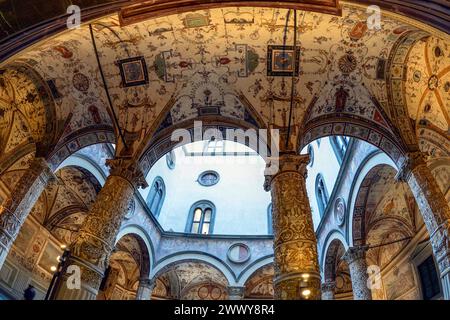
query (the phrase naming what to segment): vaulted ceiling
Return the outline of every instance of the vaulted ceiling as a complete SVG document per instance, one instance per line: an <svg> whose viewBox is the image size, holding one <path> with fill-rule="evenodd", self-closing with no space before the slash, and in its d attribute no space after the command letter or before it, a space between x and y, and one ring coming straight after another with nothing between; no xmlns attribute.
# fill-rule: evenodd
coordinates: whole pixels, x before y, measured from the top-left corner
<svg viewBox="0 0 450 320"><path fill-rule="evenodd" d="M299 72L295 82L293 120L295 134L305 124L312 128L305 142L325 134L338 133L363 137L370 142L396 153L395 130L390 124L392 115L385 78L386 68L392 64L391 48L402 38L414 33L422 36L412 21L383 15L380 30L368 27L365 8L344 3L341 16L312 12L298 11L297 55L291 48L279 49L282 45L293 46L293 13L285 9L253 7L223 7L150 18L123 26L115 13L92 22L92 32L105 82L103 83L88 24L45 40L13 57L8 63L22 63L39 75L56 105L56 119L65 124L65 129L59 139L82 130L95 130L99 127L115 127L117 137L120 130L129 149L125 151L122 141L118 141L118 154L142 154L154 133L166 127L206 115L213 115L254 126L273 124L284 128L288 122L293 57L299 56ZM448 139L448 88L449 55L448 40L432 37L425 42L409 43L414 47L409 57L406 87L408 111L413 119L427 118L427 128L444 140ZM30 134L36 131L43 107L22 116L28 100L21 98L38 90L31 81L22 81L20 86L12 85L18 76L8 70L1 75L0 110L6 115L1 124L3 129L1 145L19 145L28 138L11 132L22 123L28 124ZM350 126L330 124L319 126L325 119L334 119L338 113L356 121ZM118 127L114 122L113 112L118 118ZM110 108L105 83L113 108ZM391 136L390 141L384 141L383 136Z"/></svg>

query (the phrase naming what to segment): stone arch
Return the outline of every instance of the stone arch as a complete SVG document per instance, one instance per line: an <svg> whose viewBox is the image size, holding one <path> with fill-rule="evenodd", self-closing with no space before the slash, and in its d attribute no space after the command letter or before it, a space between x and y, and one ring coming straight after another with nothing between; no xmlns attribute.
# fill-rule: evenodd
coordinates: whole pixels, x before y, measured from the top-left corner
<svg viewBox="0 0 450 320"><path fill-rule="evenodd" d="M324 251L323 252L323 283L331 283L334 285L333 294L337 299L348 299L353 291L350 272L348 264L342 258L348 248L347 244L340 233L335 231L329 237Z"/></svg>
<svg viewBox="0 0 450 320"><path fill-rule="evenodd" d="M373 179L377 179L377 174L389 166L382 164L377 164L370 169L365 175L359 186L353 208L352 227L351 231L352 235L353 245L364 245L366 240L366 236L369 230L365 230L366 220L366 203L370 192L370 188L373 182Z"/></svg>
<svg viewBox="0 0 450 320"><path fill-rule="evenodd" d="M202 137L206 130L211 129L216 130L221 133L224 140L226 140L226 129L237 130L254 130L259 140L257 149L256 147L246 139L246 145L252 148L264 158L265 156L261 151L267 150L266 154L269 155L272 146L268 145L268 141L267 137L260 137L257 131L259 129L265 129L265 127L259 127L252 123L246 122L247 121L235 120L220 116L202 116L194 119L183 121L176 125L171 125L163 129L156 133L149 143L149 147L145 151L140 159L140 162L145 175L147 175L153 164L157 162L160 158L169 152L175 147L178 147L199 140L198 136L200 132L195 130L195 121L202 121L201 131ZM187 130L190 140L183 139L180 141L172 141L171 138L172 132L177 129L183 129Z"/></svg>
<svg viewBox="0 0 450 320"><path fill-rule="evenodd" d="M327 236L325 239L322 249L320 250L321 254L319 258L319 262L321 266L322 275L322 279L325 279L324 271L325 271L326 260L330 245L335 242L338 241L343 245L345 250L347 250L349 246L344 236L340 231L336 230L332 230Z"/></svg>
<svg viewBox="0 0 450 320"><path fill-rule="evenodd" d="M273 299L274 294L273 289L274 267L273 263L269 263L262 266L257 269L248 277L243 286L245 287L244 298L255 299Z"/></svg>
<svg viewBox="0 0 450 320"><path fill-rule="evenodd" d="M382 165L391 166L392 168L396 168L395 163L384 153L380 151L375 151L368 155L358 168L350 190L348 198L349 200L349 208L348 212L349 216L347 221L349 221L347 228L346 235L347 243L351 246L357 245L354 239L354 235L353 230L358 227L355 225L361 226L361 221L356 217L358 219L355 219L355 209L360 188L363 182L369 171L378 165Z"/></svg>
<svg viewBox="0 0 450 320"><path fill-rule="evenodd" d="M417 137L412 127L405 97L404 78L404 67L408 58L410 51L416 42L424 38L429 36L429 32L417 31L408 31L401 35L392 48L386 65L386 74L385 76L389 107L389 111L395 125L398 129L400 134L399 138L403 140L403 142L409 149L416 150L417 148Z"/></svg>
<svg viewBox="0 0 450 320"><path fill-rule="evenodd" d="M74 154L67 158L60 164L56 170L59 170L66 167L71 166L79 167L84 169L90 172L97 180L100 185L103 186L105 182L108 174L104 172L97 163L96 163L91 159L82 155Z"/></svg>
<svg viewBox="0 0 450 320"><path fill-rule="evenodd" d="M331 281L335 281L336 275L336 271L337 263L342 257L341 253L345 253L347 248L342 240L337 237L333 237L329 242L324 251L323 274L324 282Z"/></svg>
<svg viewBox="0 0 450 320"><path fill-rule="evenodd" d="M315 140L326 137L335 136L346 136L362 140L378 148L383 151L396 163L401 159L406 149L396 141L396 134L380 126L377 126L376 122L371 122L365 119L337 114L328 116L316 118L304 125L303 133L299 137L298 146L297 150L301 150L307 145Z"/></svg>
<svg viewBox="0 0 450 320"><path fill-rule="evenodd" d="M109 143L116 144L117 140L113 129L108 126L101 126L99 127L93 127L87 128L71 133L62 140L54 150L49 157L49 162L52 169L56 170L65 160L78 151L89 146L101 143Z"/></svg>
<svg viewBox="0 0 450 320"><path fill-rule="evenodd" d="M136 227L132 226L128 226L120 231L116 238L115 245L117 246L122 239L129 237L136 241L140 251L139 260L140 278L148 278L150 274L151 270L152 253L150 243L148 238L144 232L140 229Z"/></svg>
<svg viewBox="0 0 450 320"><path fill-rule="evenodd" d="M270 254L270 256L263 257L253 262L242 271L239 275L237 285L239 286L243 286L252 275L258 270L268 265L273 264L274 260L274 256Z"/></svg>
<svg viewBox="0 0 450 320"><path fill-rule="evenodd" d="M152 266L154 265L155 259L154 260L155 255L154 246L152 241L150 237L144 229L137 225L128 225L120 230L116 238L115 244L123 237L129 234L139 239L139 242L144 251L147 252L148 260L148 266L145 266L143 275L150 277ZM148 268L148 272L146 271Z"/></svg>
<svg viewBox="0 0 450 320"><path fill-rule="evenodd" d="M213 267L219 271L225 278L228 282L229 285L235 285L237 281L236 275L235 274L231 267L217 257L201 252L181 252L171 255L167 256L157 262L151 272L151 278L156 278L161 275L168 270L172 266L184 262L190 261L194 261L207 264Z"/></svg>

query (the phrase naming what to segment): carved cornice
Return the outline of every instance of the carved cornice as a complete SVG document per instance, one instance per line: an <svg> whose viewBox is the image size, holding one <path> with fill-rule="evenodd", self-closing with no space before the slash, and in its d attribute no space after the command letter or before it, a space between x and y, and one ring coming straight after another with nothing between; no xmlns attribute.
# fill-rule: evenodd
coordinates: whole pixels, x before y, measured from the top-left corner
<svg viewBox="0 0 450 320"><path fill-rule="evenodd" d="M136 189L140 187L144 188L148 187L145 177L141 168L139 164L133 161L126 159L116 158L118 159L110 159L106 160L106 164L110 167L110 176L117 176L121 177L125 179Z"/></svg>

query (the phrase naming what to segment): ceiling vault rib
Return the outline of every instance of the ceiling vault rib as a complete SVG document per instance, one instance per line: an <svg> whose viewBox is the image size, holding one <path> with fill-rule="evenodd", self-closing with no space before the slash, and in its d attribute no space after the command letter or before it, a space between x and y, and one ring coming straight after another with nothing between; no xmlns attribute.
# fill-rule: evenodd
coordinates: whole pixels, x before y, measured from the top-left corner
<svg viewBox="0 0 450 320"><path fill-rule="evenodd" d="M110 107L113 119L117 127L118 132L122 142L124 145L125 149L128 149L128 146L124 138L120 125L113 107L112 101L109 92L105 77L103 71L100 61L100 58L98 54L98 51L93 31L92 24L89 24L89 28L92 42L98 66L102 80L103 85L108 101L109 107Z"/></svg>

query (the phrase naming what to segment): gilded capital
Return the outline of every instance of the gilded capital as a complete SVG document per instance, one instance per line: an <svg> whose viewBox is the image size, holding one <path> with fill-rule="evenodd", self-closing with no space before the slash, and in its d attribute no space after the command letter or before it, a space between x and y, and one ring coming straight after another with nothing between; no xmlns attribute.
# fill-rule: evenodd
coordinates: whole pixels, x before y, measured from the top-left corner
<svg viewBox="0 0 450 320"><path fill-rule="evenodd" d="M127 180L135 189L140 188L138 187L144 188L148 187L145 177L139 163L131 160L120 158L110 159L106 160L106 164L110 167L110 175L114 176L118 176L123 178Z"/></svg>
<svg viewBox="0 0 450 320"><path fill-rule="evenodd" d="M307 176L307 166L310 160L310 156L307 154L303 155L302 153L301 155L294 153L282 153L278 156L274 157L269 157L268 161L268 165L266 167L264 187L266 191L270 191L272 181L279 175L288 172L292 172L300 174L305 180ZM273 169L276 168L276 170Z"/></svg>

